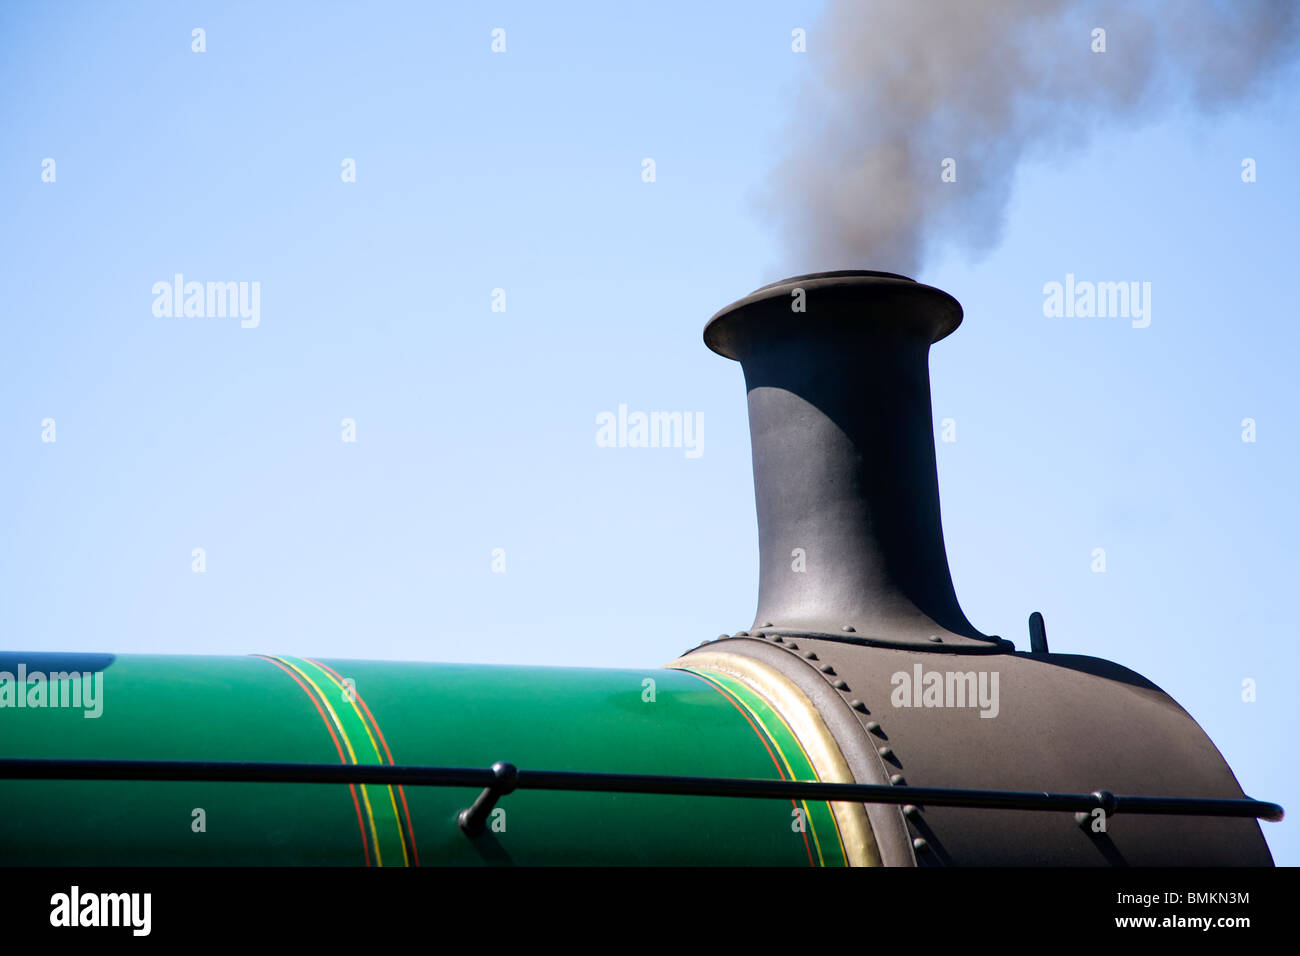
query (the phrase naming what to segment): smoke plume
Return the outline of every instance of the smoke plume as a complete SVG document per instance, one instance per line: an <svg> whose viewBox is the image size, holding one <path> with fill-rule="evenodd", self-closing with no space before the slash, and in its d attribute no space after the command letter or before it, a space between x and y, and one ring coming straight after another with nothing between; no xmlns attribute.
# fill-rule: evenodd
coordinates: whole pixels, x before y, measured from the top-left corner
<svg viewBox="0 0 1300 956"><path fill-rule="evenodd" d="M1084 149L1091 136L1146 122L1181 103L1212 111L1244 101L1296 54L1300 6L1296 0L1148 0L1144 2L1029 0L829 0L824 20L808 33L811 79L803 90L788 136L789 151L770 181L764 205L785 236L794 271L863 267L916 274L934 237L952 238L978 254L997 243L1017 166L1025 156L1045 151Z"/></svg>

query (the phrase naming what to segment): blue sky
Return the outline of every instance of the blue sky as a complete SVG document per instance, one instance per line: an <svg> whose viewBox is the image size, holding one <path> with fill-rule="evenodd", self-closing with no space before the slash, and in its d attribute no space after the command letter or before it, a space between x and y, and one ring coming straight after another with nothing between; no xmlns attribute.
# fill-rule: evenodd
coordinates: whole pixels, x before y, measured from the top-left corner
<svg viewBox="0 0 1300 956"><path fill-rule="evenodd" d="M6 297L0 367L0 647L313 656L607 666L657 666L703 639L751 622L758 575L749 443L741 370L702 346L702 325L717 308L791 271L757 201L782 147L794 91L816 51L817 4L605 5L343 5L7 3L0 10L0 265ZM940 242L918 278L953 293L966 307L965 325L931 352L935 420L956 419L957 442L937 444L948 553L958 594L973 624L1027 646L1026 615L1043 610L1053 650L1113 658L1161 685L1204 726L1250 795L1287 804L1292 820L1263 828L1279 863L1300 864L1300 785L1293 725L1299 655L1290 598L1298 568L1295 252L1300 209L1300 78L1293 67L1267 92L1213 117L1176 109L1141 124L1093 125L1091 136L1006 171L1015 183L999 246L979 258ZM1152 323L1043 316L1043 286L1070 273L1081 279L1152 282ZM260 325L245 330L235 318L156 318L151 287L179 272L191 280L260 282ZM619 407L702 414L704 451L597 448L596 415ZM790 29L809 28L809 55L790 53ZM492 28L507 29L507 53L490 52ZM1257 160L1258 182L1241 182L1242 158ZM506 549L506 574L491 572L492 548ZM206 29L206 53L191 52L192 28ZM356 160L356 183L340 180L343 159ZM1257 441L1240 440L1245 417L1257 421ZM656 160L656 182L641 181L643 158ZM206 572L191 571L193 548L206 550ZM1106 573L1090 570L1096 547L1106 549ZM356 421L356 442L341 441L342 419ZM41 182L43 159L55 159L56 182ZM41 442L44 419L55 419L57 442ZM494 288L506 290L506 311L491 311ZM1246 678L1257 682L1257 701L1241 701Z"/></svg>

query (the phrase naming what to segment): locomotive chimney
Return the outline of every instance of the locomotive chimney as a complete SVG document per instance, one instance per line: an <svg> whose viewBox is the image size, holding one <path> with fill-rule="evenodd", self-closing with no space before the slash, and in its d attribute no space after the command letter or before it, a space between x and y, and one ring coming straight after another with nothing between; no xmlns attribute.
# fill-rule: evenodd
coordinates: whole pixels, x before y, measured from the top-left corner
<svg viewBox="0 0 1300 956"><path fill-rule="evenodd" d="M760 589L754 627L875 644L970 652L1004 650L1009 643L977 632L958 605L946 557L941 524L928 370L928 347L954 331L962 319L961 305L948 294L897 274L861 271L838 271L805 275L767 285L717 313L706 326L703 339L714 352L741 362L747 386L760 549Z"/></svg>

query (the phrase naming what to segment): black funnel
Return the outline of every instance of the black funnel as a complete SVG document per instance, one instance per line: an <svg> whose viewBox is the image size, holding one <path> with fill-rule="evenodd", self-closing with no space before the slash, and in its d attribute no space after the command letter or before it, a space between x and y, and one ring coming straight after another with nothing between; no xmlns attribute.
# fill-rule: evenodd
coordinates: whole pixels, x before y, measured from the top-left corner
<svg viewBox="0 0 1300 956"><path fill-rule="evenodd" d="M962 306L948 294L897 274L842 270L801 276L765 286L714 315L703 334L710 349L742 363L748 394L760 551L760 590L754 627L865 643L970 652L1004 650L1008 643L982 634L971 625L958 604L947 563L941 523L928 372L928 349L960 325Z"/></svg>

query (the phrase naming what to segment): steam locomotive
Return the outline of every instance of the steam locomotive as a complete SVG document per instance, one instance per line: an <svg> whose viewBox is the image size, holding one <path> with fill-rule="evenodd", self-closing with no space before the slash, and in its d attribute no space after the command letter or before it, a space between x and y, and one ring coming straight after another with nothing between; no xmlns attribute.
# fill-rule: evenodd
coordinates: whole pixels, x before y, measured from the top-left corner
<svg viewBox="0 0 1300 956"><path fill-rule="evenodd" d="M1033 615L1029 650L971 626L957 601L943 544L929 391L928 348L957 329L963 310L952 296L898 274L846 270L801 276L764 286L714 315L704 330L707 347L742 364L747 387L761 555L757 613L749 627L702 643L656 671L322 660L284 656L210 657L0 652L0 864L358 865L625 864L835 866L1080 865L1272 865L1258 819L1281 819L1281 807L1247 798L1210 738L1176 702L1141 675L1108 660L1050 652L1041 616Z"/></svg>

